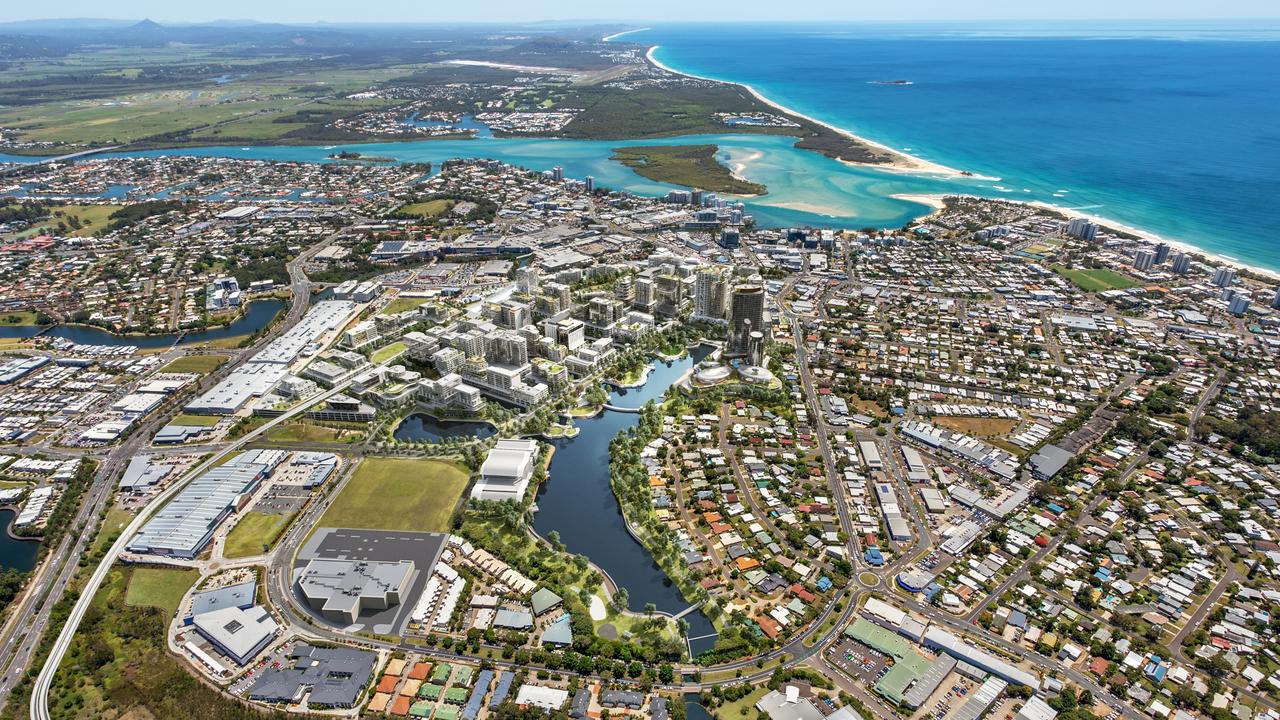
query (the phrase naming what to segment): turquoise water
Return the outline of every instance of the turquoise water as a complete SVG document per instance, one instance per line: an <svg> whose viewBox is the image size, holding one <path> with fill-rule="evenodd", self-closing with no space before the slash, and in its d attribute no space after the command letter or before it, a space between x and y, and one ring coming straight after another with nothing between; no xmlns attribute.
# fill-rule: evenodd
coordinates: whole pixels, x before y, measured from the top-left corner
<svg viewBox="0 0 1280 720"><path fill-rule="evenodd" d="M321 162L334 152L349 150L435 164L452 157L489 157L542 171L561 164L569 177L594 176L601 186L658 196L675 187L650 181L608 159L613 147L673 143L716 143L722 159L746 179L767 185L769 194L745 201L762 226L898 227L930 209L894 195L957 193L1051 203L1102 216L1255 265L1280 271L1280 244L1274 238L1271 215L1280 192L1280 97L1272 75L1280 63L1280 25L1215 25L1000 26L876 26L730 25L664 26L627 35L617 41L659 44L657 59L681 71L749 84L789 107L913 154L997 180L913 175L846 165L794 147L790 138L736 133L636 141L480 138L330 146L217 147L136 153L130 155L184 154ZM910 85L874 84L885 80L910 80Z"/></svg>
<svg viewBox="0 0 1280 720"><path fill-rule="evenodd" d="M486 157L542 171L560 165L568 177L594 176L598 185L653 196L663 195L678 186L651 181L609 158L616 146L709 143L719 145L721 160L738 169L743 176L768 186L768 194L745 201L762 226L804 225L823 227L898 227L930 210L927 205L891 197L898 194L932 194L948 192L981 192L981 182L916 176L847 165L812 152L794 149L792 138L738 133L646 140L600 141L554 139L484 138L465 140L426 140L329 146L271 146L191 148L106 155L132 157L171 155L219 156L252 159L327 162L329 155L345 150L392 157L405 162L439 162L456 157Z"/></svg>
<svg viewBox="0 0 1280 720"><path fill-rule="evenodd" d="M1280 243L1274 239L1273 215L1280 190L1280 97L1274 77L1280 65L1280 26L1274 22L1173 24L927 26L879 25L726 25L666 26L627 35L617 41L660 45L655 57L678 71L748 84L780 104L921 157L1002 180L980 183L980 194L1055 203L1112 219L1253 264L1280 270ZM911 85L876 84L887 80L909 80Z"/></svg>

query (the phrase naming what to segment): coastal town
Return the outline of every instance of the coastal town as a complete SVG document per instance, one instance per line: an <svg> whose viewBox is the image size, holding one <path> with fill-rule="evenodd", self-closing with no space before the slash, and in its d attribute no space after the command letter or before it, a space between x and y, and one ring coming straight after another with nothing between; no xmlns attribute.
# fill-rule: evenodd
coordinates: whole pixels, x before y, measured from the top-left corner
<svg viewBox="0 0 1280 720"><path fill-rule="evenodd" d="M841 128L840 104L998 126L1013 149L1020 101L981 102L990 80L958 82L984 112L942 113L946 60L909 32L910 62L892 62L888 27L850 39L875 61L834 72L845 91L820 90L831 112L770 100L765 62L738 84L664 49L668 42L712 56L723 49L699 26L658 35L622 22L514 25L379 23L372 2L358 24L79 22L0 23L0 592L0 719L330 718L495 720L1280 720L1280 278L1244 247L1215 186L1184 147L1187 175L1217 215L1211 231L1179 214L1167 239L1135 227L1161 203L1102 191L1106 182L1142 186L1151 168L1113 167L1121 153L1070 139L1071 118L1034 119L1063 133L1035 162L1087 166L1099 188L998 167L980 142L953 168L928 144L888 146ZM848 29L826 24L778 35L749 23L749 47L788 56L776 72L806 77L806 54ZM1136 98L1131 87L1077 98L1095 121L1133 123L1114 97ZM1157 146L1178 111L1159 111L1139 145ZM1168 81L1152 83L1170 98L1219 97ZM946 53L975 47L948 34Z"/></svg>
<svg viewBox="0 0 1280 720"><path fill-rule="evenodd" d="M16 621L69 617L61 673L0 680L8 700L75 695L86 713L107 713L121 701L98 683L148 657L210 709L231 701L292 712L473 720L533 709L567 717L684 716L687 695L718 717L753 711L776 720L840 718L1274 717L1280 683L1269 610L1280 596L1275 567L1277 285L1266 277L1113 228L1028 205L954 195L907 228L891 231L759 227L739 201L694 189L649 198L491 160L451 160L438 167L157 157L146 160L86 159L44 167L5 226L0 467L14 542L39 547L26 588L12 591L1 661L13 667L50 651ZM86 588L70 611L29 588L55 583ZM130 192L69 207L58 197L123 186ZM583 518L581 501L598 497L622 512ZM151 197L180 178L197 178L180 196ZM599 549L601 544L634 546L642 564Z"/></svg>

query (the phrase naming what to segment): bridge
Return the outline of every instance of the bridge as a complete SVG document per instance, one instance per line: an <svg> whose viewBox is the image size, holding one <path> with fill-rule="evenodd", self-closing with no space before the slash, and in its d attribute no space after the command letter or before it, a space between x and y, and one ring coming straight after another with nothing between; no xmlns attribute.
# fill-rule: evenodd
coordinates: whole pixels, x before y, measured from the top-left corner
<svg viewBox="0 0 1280 720"><path fill-rule="evenodd" d="M636 408L617 406L612 405L606 402L602 407L606 410L615 412L637 414L641 412L642 408Z"/></svg>
<svg viewBox="0 0 1280 720"><path fill-rule="evenodd" d="M53 157L45 157L33 156L32 162L25 162L20 164L16 167L0 172L0 175L15 173L24 169L37 166L42 164L66 161L112 151L124 147L121 145L113 145L97 148L93 148Z"/></svg>

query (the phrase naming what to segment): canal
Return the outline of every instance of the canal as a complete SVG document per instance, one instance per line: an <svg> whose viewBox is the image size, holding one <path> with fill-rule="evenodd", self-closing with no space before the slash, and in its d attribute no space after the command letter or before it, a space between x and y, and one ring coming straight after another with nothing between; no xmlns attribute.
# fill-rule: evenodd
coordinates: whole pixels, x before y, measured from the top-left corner
<svg viewBox="0 0 1280 720"><path fill-rule="evenodd" d="M431 415L419 412L408 416L397 426L393 434L395 440L403 442L425 441L436 442L447 438L462 437L483 439L493 436L497 429L491 424L486 422L445 420L438 419Z"/></svg>
<svg viewBox="0 0 1280 720"><path fill-rule="evenodd" d="M596 417L576 421L580 433L575 438L552 441L556 448L549 469L549 478L539 491L534 527L543 537L555 530L569 552L585 555L612 578L617 585L628 590L630 607L634 610L652 602L659 611L674 615L684 611L689 605L646 550L628 531L610 484L609 445L614 436L638 424L639 416L633 413L606 412ZM673 362L656 361L644 386L610 393L610 403L620 407L639 407L651 399L658 400L673 383L711 351L700 346L694 354ZM710 621L700 610L684 616L689 625L690 646L694 656L713 646L715 630Z"/></svg>
<svg viewBox="0 0 1280 720"><path fill-rule="evenodd" d="M267 326L285 307L285 300L270 298L256 301L249 304L244 314L230 324L212 329L187 332L183 336L177 333L153 335L119 335L97 327L75 324L47 326L12 326L0 327L0 338L29 338L35 336L63 338L79 344L92 345L132 345L146 349L168 347L181 337L181 346L252 334Z"/></svg>
<svg viewBox="0 0 1280 720"><path fill-rule="evenodd" d="M22 540L12 537L8 532L10 524L17 514L13 509L0 509L0 541L0 569L12 569L26 572L32 570L35 565L40 545L39 541L33 540Z"/></svg>

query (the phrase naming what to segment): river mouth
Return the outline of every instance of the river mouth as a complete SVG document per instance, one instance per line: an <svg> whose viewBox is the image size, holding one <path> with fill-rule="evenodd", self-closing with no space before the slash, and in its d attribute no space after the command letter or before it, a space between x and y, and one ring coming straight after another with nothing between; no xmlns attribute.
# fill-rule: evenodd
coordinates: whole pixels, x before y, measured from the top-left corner
<svg viewBox="0 0 1280 720"><path fill-rule="evenodd" d="M649 553L629 532L610 483L609 444L616 435L638 424L638 413L606 411L595 417L575 421L580 433L576 438L553 440L556 449L550 464L548 480L539 488L534 528L543 537L555 530L569 553L583 554L612 579L614 585L628 589L631 610L652 602L659 612L677 616L690 606ZM651 399L658 400L676 382L713 350L702 344L677 361L654 360L644 386L610 392L610 404L619 407L639 408ZM682 616L689 625L689 645L691 658L712 647L716 638L713 624L699 609Z"/></svg>

